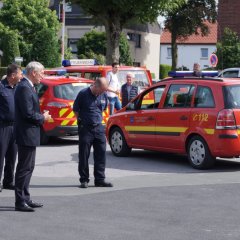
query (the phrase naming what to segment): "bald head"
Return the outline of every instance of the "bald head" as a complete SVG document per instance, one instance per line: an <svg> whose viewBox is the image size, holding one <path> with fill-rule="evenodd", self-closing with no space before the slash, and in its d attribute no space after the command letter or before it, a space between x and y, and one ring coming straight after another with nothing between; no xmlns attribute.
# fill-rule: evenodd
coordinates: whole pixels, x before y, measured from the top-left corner
<svg viewBox="0 0 240 240"><path fill-rule="evenodd" d="M107 92L108 86L109 84L107 79L103 77L98 78L96 79L94 84L93 86L93 90L95 93L95 94L99 95L105 92L106 90Z"/></svg>

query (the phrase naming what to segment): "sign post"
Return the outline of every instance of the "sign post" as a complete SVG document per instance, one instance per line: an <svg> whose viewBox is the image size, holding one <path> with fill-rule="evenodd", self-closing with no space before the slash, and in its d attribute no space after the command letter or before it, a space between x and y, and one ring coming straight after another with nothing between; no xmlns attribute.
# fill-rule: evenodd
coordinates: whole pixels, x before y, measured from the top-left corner
<svg viewBox="0 0 240 240"><path fill-rule="evenodd" d="M212 54L211 54L209 59L210 63L210 64L212 67L216 67L218 62L218 58L216 54L214 53Z"/></svg>
<svg viewBox="0 0 240 240"><path fill-rule="evenodd" d="M15 57L15 59L14 59L16 63L20 64L20 66L23 61L23 57Z"/></svg>

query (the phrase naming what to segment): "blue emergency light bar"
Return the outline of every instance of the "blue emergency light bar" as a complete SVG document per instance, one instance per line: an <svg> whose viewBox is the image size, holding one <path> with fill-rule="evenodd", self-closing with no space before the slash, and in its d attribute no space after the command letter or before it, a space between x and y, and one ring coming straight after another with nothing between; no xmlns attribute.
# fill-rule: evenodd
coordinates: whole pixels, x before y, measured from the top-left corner
<svg viewBox="0 0 240 240"><path fill-rule="evenodd" d="M68 73L67 72L65 69L52 69L50 70L46 70L43 72L47 75L53 75L62 76Z"/></svg>
<svg viewBox="0 0 240 240"><path fill-rule="evenodd" d="M170 71L169 73L168 71L168 76L173 77L195 77L198 75L194 74L194 71ZM202 71L199 73L199 77L217 77L218 75L218 71Z"/></svg>
<svg viewBox="0 0 240 240"><path fill-rule="evenodd" d="M66 67L69 66L90 66L99 65L96 59L71 59L69 60L63 60L62 62L62 66Z"/></svg>

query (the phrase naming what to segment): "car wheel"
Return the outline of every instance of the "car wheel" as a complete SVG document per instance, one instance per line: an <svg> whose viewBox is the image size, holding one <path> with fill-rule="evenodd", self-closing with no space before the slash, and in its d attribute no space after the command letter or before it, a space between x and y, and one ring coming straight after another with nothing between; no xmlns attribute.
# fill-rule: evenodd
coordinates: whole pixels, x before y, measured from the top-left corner
<svg viewBox="0 0 240 240"><path fill-rule="evenodd" d="M110 145L112 152L115 156L119 156L124 157L122 156L127 156L131 153L131 149L127 144L123 133L119 127L115 128L110 132L110 136L109 141L110 139Z"/></svg>
<svg viewBox="0 0 240 240"><path fill-rule="evenodd" d="M207 169L213 167L215 163L216 159L211 154L209 150L209 148L207 144L203 138L199 136L195 136L191 138L188 144L187 152L188 156L188 159L192 167L198 169Z"/></svg>
<svg viewBox="0 0 240 240"><path fill-rule="evenodd" d="M46 135L45 131L41 128L40 135L40 144L43 145L47 145L49 141L49 139L50 137Z"/></svg>

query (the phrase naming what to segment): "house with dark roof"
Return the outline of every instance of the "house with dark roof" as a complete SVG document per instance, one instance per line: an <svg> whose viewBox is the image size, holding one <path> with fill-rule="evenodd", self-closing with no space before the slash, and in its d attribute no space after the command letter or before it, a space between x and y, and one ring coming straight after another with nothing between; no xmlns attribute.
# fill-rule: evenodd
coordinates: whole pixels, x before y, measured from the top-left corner
<svg viewBox="0 0 240 240"><path fill-rule="evenodd" d="M185 39L177 40L178 52L178 62L177 67L180 68L186 67L190 70L192 69L195 62L199 63L202 69L210 67L209 57L212 53L216 51L217 35L217 23L211 24L212 23L207 23L209 27L210 33L206 36L202 36L201 34L197 35L194 34ZM171 34L168 30L164 30L161 35L160 40L160 64L165 64L172 65L172 58L171 53L172 55L171 42Z"/></svg>

